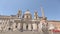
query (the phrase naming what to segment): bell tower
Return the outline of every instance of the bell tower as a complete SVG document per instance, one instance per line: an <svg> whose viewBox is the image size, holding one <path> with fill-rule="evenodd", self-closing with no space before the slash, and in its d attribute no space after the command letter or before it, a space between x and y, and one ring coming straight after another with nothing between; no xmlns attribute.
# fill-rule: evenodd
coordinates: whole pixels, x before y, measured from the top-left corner
<svg viewBox="0 0 60 34"><path fill-rule="evenodd" d="M38 13L35 9L34 14L34 19L38 19Z"/></svg>
<svg viewBox="0 0 60 34"><path fill-rule="evenodd" d="M17 17L21 18L22 16L22 11L20 10L18 10Z"/></svg>

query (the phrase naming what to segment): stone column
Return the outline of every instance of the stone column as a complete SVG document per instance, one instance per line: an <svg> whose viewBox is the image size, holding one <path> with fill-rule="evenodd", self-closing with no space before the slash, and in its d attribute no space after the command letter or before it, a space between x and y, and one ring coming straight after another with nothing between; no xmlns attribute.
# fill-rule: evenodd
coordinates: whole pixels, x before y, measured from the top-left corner
<svg viewBox="0 0 60 34"><path fill-rule="evenodd" d="M35 22L35 28L37 31L37 24Z"/></svg>
<svg viewBox="0 0 60 34"><path fill-rule="evenodd" d="M10 31L8 30L9 26L9 21L10 20L6 21L4 31Z"/></svg>
<svg viewBox="0 0 60 34"><path fill-rule="evenodd" d="M23 23L23 30L26 30L26 23Z"/></svg>
<svg viewBox="0 0 60 34"><path fill-rule="evenodd" d="M21 29L20 25L22 24L18 23L17 28L19 31Z"/></svg>
<svg viewBox="0 0 60 34"><path fill-rule="evenodd" d="M39 23L38 26L38 31L42 31L42 23Z"/></svg>
<svg viewBox="0 0 60 34"><path fill-rule="evenodd" d="M10 31L8 30L9 26L9 25L6 24L4 30L5 31Z"/></svg>
<svg viewBox="0 0 60 34"><path fill-rule="evenodd" d="M0 23L0 32L1 30L2 32L2 28L1 27L2 27Z"/></svg>
<svg viewBox="0 0 60 34"><path fill-rule="evenodd" d="M31 25L32 24L28 24L28 30L32 30Z"/></svg>
<svg viewBox="0 0 60 34"><path fill-rule="evenodd" d="M33 30L35 30L36 32L37 28L37 24L35 23L31 24L33 25Z"/></svg>
<svg viewBox="0 0 60 34"><path fill-rule="evenodd" d="M13 31L16 31L16 23L13 23Z"/></svg>

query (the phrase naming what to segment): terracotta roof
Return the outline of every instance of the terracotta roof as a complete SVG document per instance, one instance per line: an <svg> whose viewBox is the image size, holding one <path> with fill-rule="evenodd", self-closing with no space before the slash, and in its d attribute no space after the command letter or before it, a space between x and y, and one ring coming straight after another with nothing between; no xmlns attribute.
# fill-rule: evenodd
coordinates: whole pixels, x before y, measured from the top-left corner
<svg viewBox="0 0 60 34"><path fill-rule="evenodd" d="M48 20L48 22L60 22L60 21L56 20Z"/></svg>

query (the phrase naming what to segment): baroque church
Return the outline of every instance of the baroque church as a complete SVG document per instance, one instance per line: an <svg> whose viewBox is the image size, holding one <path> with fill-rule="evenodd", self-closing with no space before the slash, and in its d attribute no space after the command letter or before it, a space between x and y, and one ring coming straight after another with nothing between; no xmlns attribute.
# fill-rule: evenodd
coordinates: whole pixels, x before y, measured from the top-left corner
<svg viewBox="0 0 60 34"><path fill-rule="evenodd" d="M44 16L44 12L42 7L41 9L42 15L42 17L40 17L38 16L38 12L36 11L34 11L34 18L32 20L32 15L29 10L25 10L27 11L22 15L22 11L20 10L17 11L19 12L15 15L8 16L2 15L0 15L0 31L39 31L52 29L60 29L60 26L59 28L60 24L59 21L60 23L60 21L51 20L47 20L47 17ZM59 24L59 27L58 25ZM51 27L52 26L54 27ZM57 28L57 26L58 26L58 27Z"/></svg>

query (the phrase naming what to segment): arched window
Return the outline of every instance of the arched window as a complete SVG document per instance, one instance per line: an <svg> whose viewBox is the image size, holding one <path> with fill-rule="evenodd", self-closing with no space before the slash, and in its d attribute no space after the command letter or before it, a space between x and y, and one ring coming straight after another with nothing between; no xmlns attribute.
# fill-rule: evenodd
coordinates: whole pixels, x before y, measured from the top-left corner
<svg viewBox="0 0 60 34"><path fill-rule="evenodd" d="M11 28L8 29L11 30Z"/></svg>
<svg viewBox="0 0 60 34"><path fill-rule="evenodd" d="M28 15L27 18L28 20Z"/></svg>
<svg viewBox="0 0 60 34"><path fill-rule="evenodd" d="M16 26L15 26L16 28L18 27Z"/></svg>

